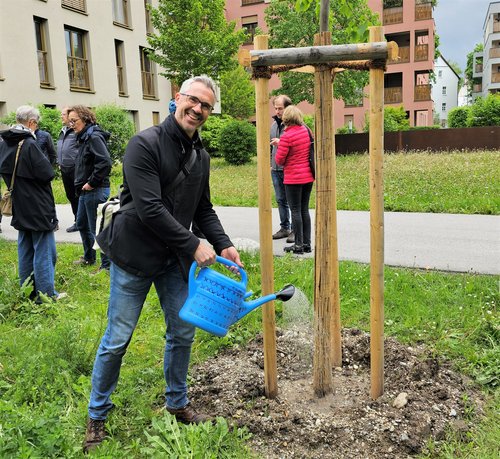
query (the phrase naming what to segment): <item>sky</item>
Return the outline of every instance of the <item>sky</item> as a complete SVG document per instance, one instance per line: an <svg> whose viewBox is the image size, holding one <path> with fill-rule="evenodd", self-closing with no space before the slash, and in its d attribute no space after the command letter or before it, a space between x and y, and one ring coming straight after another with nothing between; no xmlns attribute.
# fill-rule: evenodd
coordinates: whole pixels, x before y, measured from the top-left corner
<svg viewBox="0 0 500 459"><path fill-rule="evenodd" d="M434 9L433 15L435 20L436 28L436 33L439 35L440 41L439 49L446 60L456 62L463 72L466 66L467 54L473 50L476 44L483 42L483 27L489 4L494 0L437 0L437 5Z"/></svg>

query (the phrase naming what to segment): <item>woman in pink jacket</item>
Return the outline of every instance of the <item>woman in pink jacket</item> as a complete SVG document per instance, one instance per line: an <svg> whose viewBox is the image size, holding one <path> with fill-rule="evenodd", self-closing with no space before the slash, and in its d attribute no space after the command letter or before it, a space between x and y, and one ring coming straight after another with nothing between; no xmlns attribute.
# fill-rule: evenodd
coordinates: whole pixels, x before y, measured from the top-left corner
<svg viewBox="0 0 500 459"><path fill-rule="evenodd" d="M310 139L308 127L303 124L303 115L298 107L291 105L284 110L282 120L286 127L280 139L276 156L276 164L284 166L284 181L287 200L291 210L292 224L295 234L295 243L284 248L285 252L292 252L298 254L311 251L311 220L309 212L309 201L314 179L309 163Z"/></svg>

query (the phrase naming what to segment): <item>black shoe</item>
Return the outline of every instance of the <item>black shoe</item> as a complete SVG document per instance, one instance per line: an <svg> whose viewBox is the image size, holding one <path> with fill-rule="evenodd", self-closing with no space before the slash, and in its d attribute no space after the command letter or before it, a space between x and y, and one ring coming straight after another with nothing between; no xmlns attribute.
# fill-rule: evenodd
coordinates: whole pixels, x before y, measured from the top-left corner
<svg viewBox="0 0 500 459"><path fill-rule="evenodd" d="M171 414L175 416L177 421L186 424L198 424L214 420L211 416L197 412L190 403L183 408L179 409L175 409L167 407L166 406L166 410Z"/></svg>
<svg viewBox="0 0 500 459"><path fill-rule="evenodd" d="M289 230L282 228L274 234L272 236L273 239L280 239L285 238L289 236L291 232Z"/></svg>
<svg viewBox="0 0 500 459"><path fill-rule="evenodd" d="M302 254L304 253L303 246L298 246L294 244L293 245L284 247L284 251L288 253L291 252L292 252L295 254Z"/></svg>
<svg viewBox="0 0 500 459"><path fill-rule="evenodd" d="M78 229L76 225L77 224L73 224L73 225L67 228L66 231L67 232L69 233L78 231Z"/></svg>
<svg viewBox="0 0 500 459"><path fill-rule="evenodd" d="M90 266L95 264L95 260L87 260L83 257L78 258L80 259L74 261L73 264L75 265L86 266Z"/></svg>
<svg viewBox="0 0 500 459"><path fill-rule="evenodd" d="M304 243L303 248L304 253L311 253L312 249L311 250L311 245L309 244L305 244Z"/></svg>

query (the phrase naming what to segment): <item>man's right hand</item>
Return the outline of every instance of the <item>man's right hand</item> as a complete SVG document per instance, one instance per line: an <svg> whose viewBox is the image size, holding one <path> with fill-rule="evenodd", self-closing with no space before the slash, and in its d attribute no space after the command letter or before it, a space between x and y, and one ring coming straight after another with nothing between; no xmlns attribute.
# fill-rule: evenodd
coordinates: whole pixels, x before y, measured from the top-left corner
<svg viewBox="0 0 500 459"><path fill-rule="evenodd" d="M194 258L197 263L199 267L205 267L210 265L216 262L216 252L208 244L200 243L194 254Z"/></svg>
<svg viewBox="0 0 500 459"><path fill-rule="evenodd" d="M273 146L277 146L279 144L279 140L281 139L277 138L272 138L270 144Z"/></svg>

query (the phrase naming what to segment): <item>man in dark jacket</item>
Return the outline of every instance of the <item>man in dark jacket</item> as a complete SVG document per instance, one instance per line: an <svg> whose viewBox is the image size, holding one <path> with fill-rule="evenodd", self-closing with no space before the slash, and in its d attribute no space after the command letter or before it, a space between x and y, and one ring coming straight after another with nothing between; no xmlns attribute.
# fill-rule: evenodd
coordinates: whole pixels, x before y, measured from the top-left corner
<svg viewBox="0 0 500 459"><path fill-rule="evenodd" d="M81 236L84 252L83 256L73 263L86 266L96 264L96 251L94 247L96 231L97 213L98 205L107 201L110 194L110 182L109 178L112 164L107 144L110 134L102 130L96 123L95 114L82 104L68 108L68 118L70 125L77 135L76 140L78 147L78 153L75 166L75 174L74 181L75 191L79 199L76 224ZM101 268L109 269L109 261L106 256L101 256Z"/></svg>
<svg viewBox="0 0 500 459"><path fill-rule="evenodd" d="M164 358L164 373L166 381L166 409L181 422L197 423L206 421L209 417L196 411L190 403L187 394L187 374L195 327L180 319L178 314L187 297L188 291L186 272L193 260L201 267L215 263L217 253L241 266L239 255L224 231L210 200L209 175L209 155L203 148L197 130L205 122L212 110L216 99L213 81L207 77L194 77L184 82L175 98L177 106L175 115L169 116L160 125L149 128L132 138L127 147L123 162L124 188L121 197L122 210L113 216L109 253L111 259L108 325L97 352L92 377L92 388L89 405L89 417L84 447L86 451L102 442L106 435L104 423L112 404L110 397L117 384L121 362L131 338L150 287L154 283L165 318L166 326L166 342ZM189 173L171 192L169 186L192 155L197 155ZM189 230L194 220L213 247L204 243Z"/></svg>
<svg viewBox="0 0 500 459"><path fill-rule="evenodd" d="M11 183L15 166L14 184L12 191L13 213L11 224L18 232L18 259L20 284L22 285L29 279L33 281L33 291L31 298L41 302L40 293L56 299L58 295L54 288L54 278L56 258L56 249L54 233L58 223L51 185L51 181L54 177L54 169L37 144L34 133L39 117L39 110L30 106L20 106L16 112L16 125L0 134L3 140L0 144L0 172L8 187ZM16 154L18 157L16 166Z"/></svg>
<svg viewBox="0 0 500 459"><path fill-rule="evenodd" d="M69 124L68 117L68 107L64 107L61 111L61 118L63 125L57 143L57 157L66 196L70 203L75 220L75 224L66 229L67 232L73 232L78 231L76 224L76 219L78 207L78 197L76 194L74 181L76 160L78 153L78 146L76 140L76 134Z"/></svg>
<svg viewBox="0 0 500 459"><path fill-rule="evenodd" d="M43 153L47 158L52 166L55 166L57 162L57 156L54 145L53 140L49 132L38 128L38 122L37 127L34 133L35 133L36 140L39 146Z"/></svg>

